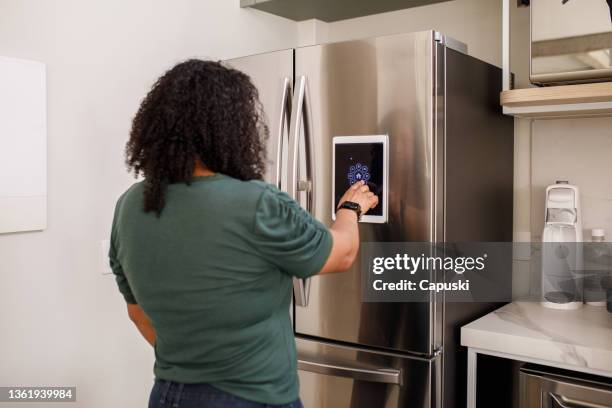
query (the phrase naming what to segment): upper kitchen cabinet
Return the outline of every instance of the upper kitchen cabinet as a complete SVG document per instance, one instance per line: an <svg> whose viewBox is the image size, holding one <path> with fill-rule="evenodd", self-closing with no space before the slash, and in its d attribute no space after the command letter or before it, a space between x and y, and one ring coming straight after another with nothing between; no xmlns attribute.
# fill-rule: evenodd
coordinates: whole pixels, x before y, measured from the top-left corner
<svg viewBox="0 0 612 408"><path fill-rule="evenodd" d="M315 19L330 22L409 8L444 2L450 0L337 0L240 0L241 7L245 7L254 8L297 21L301 21L311 19Z"/></svg>
<svg viewBox="0 0 612 408"><path fill-rule="evenodd" d="M511 6L515 0L503 0L503 91L499 99L505 114L533 119L604 116L612 116L612 0L532 0L530 6L530 58L518 62L525 68L529 67L531 87L513 90L510 66L510 48ZM519 66L516 62L514 69Z"/></svg>

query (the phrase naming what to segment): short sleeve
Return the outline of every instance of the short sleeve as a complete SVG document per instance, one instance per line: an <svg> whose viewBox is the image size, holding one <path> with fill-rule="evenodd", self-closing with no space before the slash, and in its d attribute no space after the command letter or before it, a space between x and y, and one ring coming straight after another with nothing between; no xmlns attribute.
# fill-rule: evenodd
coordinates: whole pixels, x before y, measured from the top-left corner
<svg viewBox="0 0 612 408"><path fill-rule="evenodd" d="M117 204L112 225L109 252L109 264L116 280L119 290L128 304L136 304L137 302L133 294L118 257L118 235L117 226L118 210L121 201L121 197Z"/></svg>
<svg viewBox="0 0 612 408"><path fill-rule="evenodd" d="M332 244L332 236L327 228L302 208L286 194L272 187L267 187L262 194L257 205L254 223L255 244L264 257L288 275L304 278L317 274L322 268L330 255Z"/></svg>

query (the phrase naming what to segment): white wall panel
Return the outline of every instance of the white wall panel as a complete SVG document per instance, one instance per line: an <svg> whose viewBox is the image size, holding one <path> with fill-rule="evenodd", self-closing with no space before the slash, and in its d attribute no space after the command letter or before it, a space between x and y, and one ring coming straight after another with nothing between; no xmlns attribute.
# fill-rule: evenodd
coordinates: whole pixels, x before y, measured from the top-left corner
<svg viewBox="0 0 612 408"><path fill-rule="evenodd" d="M47 181L46 166L46 92L45 65L38 62L0 57L0 233L39 230L46 228L46 207Z"/></svg>

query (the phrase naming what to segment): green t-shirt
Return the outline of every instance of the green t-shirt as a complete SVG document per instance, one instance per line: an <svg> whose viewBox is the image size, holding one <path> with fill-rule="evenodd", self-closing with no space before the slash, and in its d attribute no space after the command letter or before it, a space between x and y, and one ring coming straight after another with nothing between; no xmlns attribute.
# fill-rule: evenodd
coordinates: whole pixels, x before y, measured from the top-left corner
<svg viewBox="0 0 612 408"><path fill-rule="evenodd" d="M298 398L298 385L295 344L289 311L292 294L292 276L308 277L317 273L328 258L332 245L331 235L324 225L314 219L294 201L274 187L259 181L242 181L219 174L207 177L195 177L190 184L180 183L168 185L165 205L161 217L143 211L143 183L136 183L120 197L116 206L111 237L110 262L120 290L128 303L138 303L151 320L157 335L154 372L157 378L186 383L206 383L245 399L268 404L286 404Z"/></svg>

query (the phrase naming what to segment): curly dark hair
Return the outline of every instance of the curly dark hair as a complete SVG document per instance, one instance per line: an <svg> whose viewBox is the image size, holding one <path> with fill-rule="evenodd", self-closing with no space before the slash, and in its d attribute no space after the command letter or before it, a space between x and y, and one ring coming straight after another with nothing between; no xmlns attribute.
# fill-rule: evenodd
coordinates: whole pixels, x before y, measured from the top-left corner
<svg viewBox="0 0 612 408"><path fill-rule="evenodd" d="M265 124L263 110L258 98L258 92L247 75L234 69L229 68L218 62L190 59L175 66L158 79L142 102L133 120L130 138L125 148L127 166L137 177L140 173L145 177L144 212L155 212L159 218L165 204L165 193L167 184L181 182L190 183L196 163L200 161L209 169L242 180L262 179L264 171L265 139L269 133Z"/></svg>

